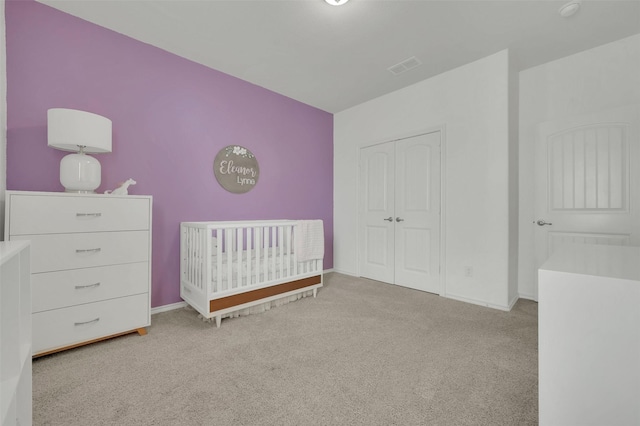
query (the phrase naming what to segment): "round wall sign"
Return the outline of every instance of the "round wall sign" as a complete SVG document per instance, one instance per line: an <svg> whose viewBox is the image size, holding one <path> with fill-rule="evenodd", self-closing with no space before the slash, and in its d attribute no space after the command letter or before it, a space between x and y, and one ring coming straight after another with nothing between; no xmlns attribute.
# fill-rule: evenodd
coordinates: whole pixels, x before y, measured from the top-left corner
<svg viewBox="0 0 640 426"><path fill-rule="evenodd" d="M230 145L219 151L215 158L213 167L216 178L220 185L229 192L238 194L250 191L257 183L259 176L259 167L256 157L246 148L236 145Z"/></svg>

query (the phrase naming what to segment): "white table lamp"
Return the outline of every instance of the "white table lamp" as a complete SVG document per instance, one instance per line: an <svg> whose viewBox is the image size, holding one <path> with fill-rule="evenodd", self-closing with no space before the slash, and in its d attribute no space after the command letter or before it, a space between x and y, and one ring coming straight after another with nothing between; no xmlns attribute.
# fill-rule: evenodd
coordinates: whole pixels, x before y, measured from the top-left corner
<svg viewBox="0 0 640 426"><path fill-rule="evenodd" d="M62 158L60 165L60 182L65 188L66 192L91 193L101 185L101 167L99 161L85 153L103 153L112 151L112 121L99 115L83 111L60 108L48 109L48 146L61 150L74 152Z"/></svg>

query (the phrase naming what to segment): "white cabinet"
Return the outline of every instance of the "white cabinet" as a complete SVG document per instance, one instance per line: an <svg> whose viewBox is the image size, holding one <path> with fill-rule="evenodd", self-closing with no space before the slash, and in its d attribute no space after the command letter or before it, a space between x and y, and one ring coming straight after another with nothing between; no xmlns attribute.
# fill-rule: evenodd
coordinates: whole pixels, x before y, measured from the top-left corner
<svg viewBox="0 0 640 426"><path fill-rule="evenodd" d="M539 270L539 413L540 425L584 426L589 425L640 425L640 247L571 244L559 247Z"/></svg>
<svg viewBox="0 0 640 426"><path fill-rule="evenodd" d="M32 425L32 386L31 343L31 298L30 275L30 261L29 242L0 242L0 425L5 426L22 425Z"/></svg>
<svg viewBox="0 0 640 426"><path fill-rule="evenodd" d="M115 336L136 331L143 335L150 322L151 248L151 222L152 198L148 196L123 196L96 194L84 194L7 191L5 234L11 240L31 240L31 256L33 316L33 355L41 355Z"/></svg>

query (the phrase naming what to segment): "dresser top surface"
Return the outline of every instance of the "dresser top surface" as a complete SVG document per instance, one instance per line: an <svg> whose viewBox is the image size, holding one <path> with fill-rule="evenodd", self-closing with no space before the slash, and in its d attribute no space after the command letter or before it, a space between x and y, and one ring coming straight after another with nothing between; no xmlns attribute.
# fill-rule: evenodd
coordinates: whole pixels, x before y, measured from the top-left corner
<svg viewBox="0 0 640 426"><path fill-rule="evenodd" d="M17 254L24 248L30 244L29 241L0 241L0 265L4 264L4 263Z"/></svg>
<svg viewBox="0 0 640 426"><path fill-rule="evenodd" d="M640 247L599 245L591 244L566 244L559 247L540 268L542 270L571 273L631 280L640 282Z"/></svg>
<svg viewBox="0 0 640 426"><path fill-rule="evenodd" d="M82 193L60 192L27 191L6 190L7 199L11 195L40 196L59 196L66 197L89 198L129 198L150 199L153 197L149 195L135 195L131 194L127 195L121 195L98 193Z"/></svg>

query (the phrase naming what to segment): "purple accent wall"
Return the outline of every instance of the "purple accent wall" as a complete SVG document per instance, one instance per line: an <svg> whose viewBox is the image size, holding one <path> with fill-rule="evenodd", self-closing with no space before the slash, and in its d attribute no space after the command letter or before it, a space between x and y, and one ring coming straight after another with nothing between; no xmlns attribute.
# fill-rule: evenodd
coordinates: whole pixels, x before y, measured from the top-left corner
<svg viewBox="0 0 640 426"><path fill-rule="evenodd" d="M47 147L46 128L46 109L58 107L90 111L110 118L113 123L113 153L96 155L102 165L102 184L98 192L113 188L129 177L139 182L130 188L130 194L153 195L152 307L179 302L179 222L185 221L264 219L324 219L326 241L325 268L333 268L333 115L82 20L35 2L7 0L6 5L7 79L7 190L63 191L59 178L59 161L66 153ZM256 155L260 168L260 179L255 188L246 194L231 194L218 185L213 173L213 160L219 150L230 144L244 145Z"/></svg>

